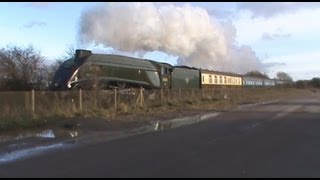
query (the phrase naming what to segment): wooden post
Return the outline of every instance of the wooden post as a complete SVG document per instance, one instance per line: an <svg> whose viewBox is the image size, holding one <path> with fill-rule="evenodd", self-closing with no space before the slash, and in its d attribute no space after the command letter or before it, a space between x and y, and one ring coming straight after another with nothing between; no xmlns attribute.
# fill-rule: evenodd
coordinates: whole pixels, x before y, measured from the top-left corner
<svg viewBox="0 0 320 180"><path fill-rule="evenodd" d="M80 87L79 92L79 108L81 112L83 107L82 104L82 90Z"/></svg>
<svg viewBox="0 0 320 180"><path fill-rule="evenodd" d="M141 93L140 91L138 97L136 101L136 106L138 104L141 97Z"/></svg>
<svg viewBox="0 0 320 180"><path fill-rule="evenodd" d="M143 92L143 88L141 87L139 95L136 101L136 106L139 102L141 108L142 106L143 108L144 97Z"/></svg>
<svg viewBox="0 0 320 180"><path fill-rule="evenodd" d="M160 96L161 98L161 103L163 103L163 88L161 88Z"/></svg>
<svg viewBox="0 0 320 180"><path fill-rule="evenodd" d="M31 94L31 103L32 113L34 113L35 109L35 94L34 89L32 89Z"/></svg>
<svg viewBox="0 0 320 180"><path fill-rule="evenodd" d="M25 92L25 110L28 111L29 111L30 104L29 97L29 92L27 92L29 91Z"/></svg>
<svg viewBox="0 0 320 180"><path fill-rule="evenodd" d="M114 92L114 102L115 108L115 112L117 112L117 90L115 87Z"/></svg>
<svg viewBox="0 0 320 180"><path fill-rule="evenodd" d="M204 89L202 87L201 92L202 92L201 95L202 93L202 98L204 98Z"/></svg>
<svg viewBox="0 0 320 180"><path fill-rule="evenodd" d="M140 93L140 107L143 107L143 99L144 101L143 94L143 89L141 86Z"/></svg>
<svg viewBox="0 0 320 180"><path fill-rule="evenodd" d="M97 96L98 90L96 87L94 90L94 107L97 108Z"/></svg>

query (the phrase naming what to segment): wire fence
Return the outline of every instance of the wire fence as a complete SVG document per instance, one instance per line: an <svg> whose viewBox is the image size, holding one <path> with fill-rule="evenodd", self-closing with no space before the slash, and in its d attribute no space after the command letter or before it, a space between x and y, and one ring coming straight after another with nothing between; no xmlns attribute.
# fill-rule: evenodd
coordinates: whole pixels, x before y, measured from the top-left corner
<svg viewBox="0 0 320 180"><path fill-rule="evenodd" d="M180 104L192 104L193 102L197 102L201 103L205 101L209 102L228 99L233 101L244 100L247 96L245 95L258 96L262 93L267 93L272 88L214 88L210 89L180 89L174 90L164 89L156 90L134 89L121 90L117 89L111 90L96 90L86 91L82 90L74 91L33 91L35 90L24 92L0 92L0 119L6 119L29 116L46 117L59 115L69 117L73 117L78 114L90 114L101 113L117 115L123 113L134 112L142 109L155 108L163 106L174 106Z"/></svg>

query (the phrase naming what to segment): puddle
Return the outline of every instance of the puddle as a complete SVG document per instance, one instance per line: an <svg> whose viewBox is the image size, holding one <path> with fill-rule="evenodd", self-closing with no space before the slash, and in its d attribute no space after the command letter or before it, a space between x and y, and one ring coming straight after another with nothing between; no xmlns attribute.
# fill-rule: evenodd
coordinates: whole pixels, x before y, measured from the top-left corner
<svg viewBox="0 0 320 180"><path fill-rule="evenodd" d="M36 134L36 137L51 138L55 138L55 136L52 130L46 130L40 133Z"/></svg>
<svg viewBox="0 0 320 180"><path fill-rule="evenodd" d="M45 151L52 149L56 149L61 148L66 146L68 146L62 143L57 143L59 144L55 144L46 146L41 146L29 148L21 150L18 150L2 154L1 156L0 154L0 164L1 164L17 160L32 156L38 154L42 153Z"/></svg>
<svg viewBox="0 0 320 180"><path fill-rule="evenodd" d="M29 142L27 139L30 138L39 138L52 139L56 138L56 136L52 129L48 129L50 130L45 130L41 132L36 133L38 132L20 134L14 138L16 139L14 140L20 140L24 142L13 143L15 144L9 144L7 147L11 149L14 148L14 149L21 148L18 150L7 150L0 152L0 164L1 164L33 156L44 152L50 150L67 147L74 145L75 144L69 143L59 143L48 145L43 145L33 146L34 140ZM77 131L68 131L69 135L73 138L78 137L79 135ZM26 146L30 146L28 147L26 149Z"/></svg>
<svg viewBox="0 0 320 180"><path fill-rule="evenodd" d="M33 137L49 138L55 138L55 135L52 130L45 130L39 133L32 133L20 134L14 139L16 140L20 140Z"/></svg>
<svg viewBox="0 0 320 180"><path fill-rule="evenodd" d="M77 137L78 137L78 131L69 131L69 133L72 138Z"/></svg>

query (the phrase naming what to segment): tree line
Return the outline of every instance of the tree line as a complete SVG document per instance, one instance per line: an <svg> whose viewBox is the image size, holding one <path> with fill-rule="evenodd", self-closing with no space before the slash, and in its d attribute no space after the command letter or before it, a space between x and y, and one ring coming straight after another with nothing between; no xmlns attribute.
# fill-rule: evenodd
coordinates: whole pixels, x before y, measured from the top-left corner
<svg viewBox="0 0 320 180"><path fill-rule="evenodd" d="M72 45L66 48L65 55L55 60L55 62L51 64L48 64L47 59L43 56L42 56L40 51L36 50L31 44L27 47L15 46L9 46L0 49L0 91L24 91L33 89L40 90L46 90L56 71L61 63L65 60L74 57L75 49ZM296 84L297 87L316 87L320 88L320 78L314 78L309 81L297 81ZM276 79L288 81L292 81L292 79L287 73L283 72L277 72ZM258 71L253 71L246 73L246 75L258 77L269 78L267 75L262 73Z"/></svg>
<svg viewBox="0 0 320 180"><path fill-rule="evenodd" d="M301 88L307 88L311 87L316 88L320 88L320 78L315 77L310 80L299 80L295 82L296 86L296 87Z"/></svg>
<svg viewBox="0 0 320 180"><path fill-rule="evenodd" d="M48 60L43 56L42 56L40 51L36 49L31 45L26 47L18 46L8 46L0 49L0 91L25 91L33 89L40 90L46 90L49 84L53 77L55 72L59 66L66 58L70 58L74 53L74 49L71 45L66 51L66 55L56 59L54 63L48 64Z"/></svg>

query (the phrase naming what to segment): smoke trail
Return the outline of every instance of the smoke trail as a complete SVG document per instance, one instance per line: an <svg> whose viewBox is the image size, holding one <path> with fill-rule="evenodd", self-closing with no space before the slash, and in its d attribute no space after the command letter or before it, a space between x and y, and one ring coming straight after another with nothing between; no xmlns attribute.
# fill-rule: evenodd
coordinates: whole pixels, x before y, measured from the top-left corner
<svg viewBox="0 0 320 180"><path fill-rule="evenodd" d="M221 71L228 71L242 73L252 70L261 70L261 64L250 47L237 47L234 40L235 36L235 30L230 23L222 24L217 21L214 17L210 17L205 9L194 7L187 5L181 7L168 5L157 7L152 3L109 3L102 6L97 6L82 13L80 21L79 39L82 44L88 44L93 42L96 44L101 44L119 51L136 52L161 51L174 56L179 56L178 63L185 65Z"/></svg>

